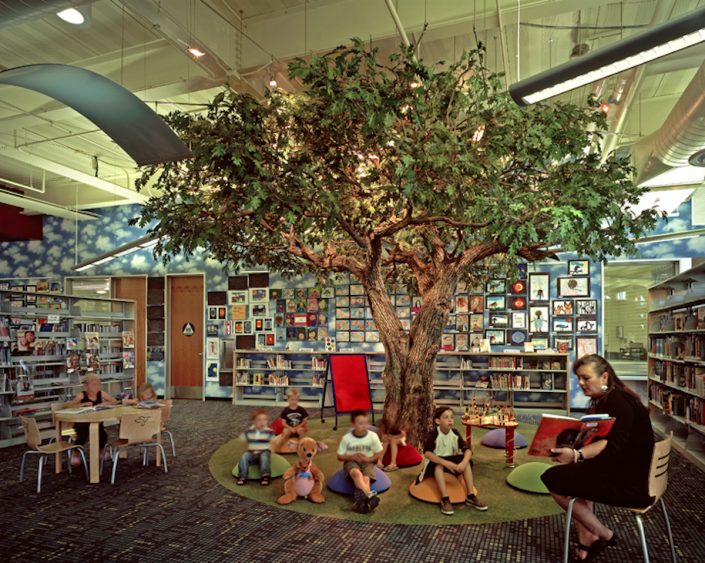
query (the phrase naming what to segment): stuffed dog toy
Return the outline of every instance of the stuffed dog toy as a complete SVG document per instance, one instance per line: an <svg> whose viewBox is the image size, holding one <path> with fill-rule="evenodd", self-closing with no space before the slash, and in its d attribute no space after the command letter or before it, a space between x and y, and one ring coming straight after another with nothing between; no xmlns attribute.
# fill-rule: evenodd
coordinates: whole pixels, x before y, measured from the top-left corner
<svg viewBox="0 0 705 563"><path fill-rule="evenodd" d="M312 461L318 451L317 442L310 437L300 438L297 451L298 461L283 474L284 484L284 494L277 499L277 503L284 505L291 503L300 497L307 497L311 502L322 503L326 500L322 493L325 476Z"/></svg>

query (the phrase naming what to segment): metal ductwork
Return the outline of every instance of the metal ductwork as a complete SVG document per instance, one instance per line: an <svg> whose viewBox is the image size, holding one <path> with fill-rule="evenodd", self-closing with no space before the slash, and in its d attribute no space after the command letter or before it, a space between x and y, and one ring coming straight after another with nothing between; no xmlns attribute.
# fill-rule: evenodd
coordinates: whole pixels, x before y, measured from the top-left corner
<svg viewBox="0 0 705 563"><path fill-rule="evenodd" d="M67 8L76 7L87 4L92 3L93 0L0 0L0 28L8 26L15 25L52 14L56 13Z"/></svg>
<svg viewBox="0 0 705 563"><path fill-rule="evenodd" d="M635 143L632 147L632 159L637 171L636 183L641 184L675 168L688 166L690 156L705 148L705 63L703 63L675 105L659 130ZM705 168L702 175L705 176Z"/></svg>

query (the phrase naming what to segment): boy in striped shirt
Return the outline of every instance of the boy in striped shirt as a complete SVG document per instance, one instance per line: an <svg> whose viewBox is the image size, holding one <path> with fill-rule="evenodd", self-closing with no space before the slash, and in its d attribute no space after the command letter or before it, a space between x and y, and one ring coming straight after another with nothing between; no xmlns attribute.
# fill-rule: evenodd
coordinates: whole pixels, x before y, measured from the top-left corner
<svg viewBox="0 0 705 563"><path fill-rule="evenodd" d="M271 453L270 448L272 440L275 438L275 434L269 427L268 413L266 409L257 409L251 413L252 425L248 430L244 432L243 436L247 443L247 450L241 456L238 466L238 474L237 485L243 485L245 484L250 466L256 463L259 465L260 473L260 485L265 486L270 485L271 474L270 463Z"/></svg>

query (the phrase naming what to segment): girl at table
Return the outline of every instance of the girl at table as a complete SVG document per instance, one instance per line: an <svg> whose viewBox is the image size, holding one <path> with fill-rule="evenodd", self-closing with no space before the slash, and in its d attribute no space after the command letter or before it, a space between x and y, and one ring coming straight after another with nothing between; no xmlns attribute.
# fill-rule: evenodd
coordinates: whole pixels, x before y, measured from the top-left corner
<svg viewBox="0 0 705 563"><path fill-rule="evenodd" d="M157 401L157 396L151 384L147 383L143 383L138 386L136 396L134 399L123 399L122 402L125 405L136 405L141 402L150 401Z"/></svg>
<svg viewBox="0 0 705 563"><path fill-rule="evenodd" d="M115 405L119 402L107 393L101 390L101 381L99 376L94 373L88 373L84 380L84 390L78 394L74 398L68 405L69 408L92 406L103 404L110 405ZM76 423L73 428L76 433L76 444L83 445L88 441L89 435L89 423ZM99 425L99 442L102 455L105 446L107 442L107 436L102 421ZM75 450L71 461L72 465L80 465L81 461Z"/></svg>

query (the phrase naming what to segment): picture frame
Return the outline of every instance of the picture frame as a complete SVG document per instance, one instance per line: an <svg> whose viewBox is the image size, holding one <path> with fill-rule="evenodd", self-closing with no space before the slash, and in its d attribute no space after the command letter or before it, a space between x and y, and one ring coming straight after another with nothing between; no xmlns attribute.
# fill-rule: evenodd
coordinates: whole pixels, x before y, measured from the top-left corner
<svg viewBox="0 0 705 563"><path fill-rule="evenodd" d="M527 291L527 284L525 280L517 280L511 284L509 289L509 293L513 295L525 295Z"/></svg>
<svg viewBox="0 0 705 563"><path fill-rule="evenodd" d="M598 311L598 304L596 299L586 299L584 300L575 300L575 312L576 316L581 317L597 317Z"/></svg>
<svg viewBox="0 0 705 563"><path fill-rule="evenodd" d="M441 350L446 351L453 351L455 348L455 338L453 334L446 334L448 333L442 335L441 342Z"/></svg>
<svg viewBox="0 0 705 563"><path fill-rule="evenodd" d="M484 331L484 336L487 341L488 339L491 345L506 345L506 334L505 330L493 329L488 329Z"/></svg>
<svg viewBox="0 0 705 563"><path fill-rule="evenodd" d="M549 306L531 306L529 309L529 316L528 320L529 324L529 334L546 334L549 332L550 322Z"/></svg>
<svg viewBox="0 0 705 563"><path fill-rule="evenodd" d="M573 333L574 326L572 317L558 317L554 316L552 319L552 331L555 333Z"/></svg>
<svg viewBox="0 0 705 563"><path fill-rule="evenodd" d="M230 305L239 304L249 304L249 295L248 291L244 290L243 291L237 290L228 291L228 302Z"/></svg>
<svg viewBox="0 0 705 563"><path fill-rule="evenodd" d="M207 325L207 336L212 337L217 337L219 334L219 325L210 323L208 324Z"/></svg>
<svg viewBox="0 0 705 563"><path fill-rule="evenodd" d="M269 303L269 288L249 288L249 304L262 303Z"/></svg>
<svg viewBox="0 0 705 563"><path fill-rule="evenodd" d="M243 335L251 335L254 333L253 328L253 324L252 320L244 320L243 323Z"/></svg>
<svg viewBox="0 0 705 563"><path fill-rule="evenodd" d="M506 279L492 279L487 282L486 287L486 292L491 295L506 294Z"/></svg>
<svg viewBox="0 0 705 563"><path fill-rule="evenodd" d="M207 364L206 375L206 379L209 380L215 381L219 380L219 361L208 361Z"/></svg>
<svg viewBox="0 0 705 563"><path fill-rule="evenodd" d="M527 340L527 335L526 331L522 330L516 330L514 329L509 331L509 336L508 343L511 345L520 345L524 344Z"/></svg>
<svg viewBox="0 0 705 563"><path fill-rule="evenodd" d="M576 360L586 355L597 354L598 352L598 340L596 336L576 336L575 342L576 356Z"/></svg>
<svg viewBox="0 0 705 563"><path fill-rule="evenodd" d="M590 264L589 260L585 259L581 259L577 260L568 260L568 276L590 276Z"/></svg>
<svg viewBox="0 0 705 563"><path fill-rule="evenodd" d="M487 295L485 306L488 311L497 311L506 309L506 297L503 295Z"/></svg>
<svg viewBox="0 0 705 563"><path fill-rule="evenodd" d="M548 350L548 337L531 337L531 343L533 346L534 350Z"/></svg>
<svg viewBox="0 0 705 563"><path fill-rule="evenodd" d="M231 306L231 316L232 320L243 320L247 318L248 305L244 304L236 304Z"/></svg>
<svg viewBox="0 0 705 563"><path fill-rule="evenodd" d="M550 273L530 273L528 277L529 291L529 301L548 301L550 294Z"/></svg>
<svg viewBox="0 0 705 563"><path fill-rule="evenodd" d="M227 307L219 307L221 306L217 307L217 316L218 320L225 320L227 317Z"/></svg>
<svg viewBox="0 0 705 563"><path fill-rule="evenodd" d="M527 315L526 311L519 311L517 312L513 311L510 316L511 328L516 329L520 329L524 330L528 328L527 321Z"/></svg>
<svg viewBox="0 0 705 563"><path fill-rule="evenodd" d="M574 315L574 301L570 300L552 300L552 316L558 316L565 317Z"/></svg>
<svg viewBox="0 0 705 563"><path fill-rule="evenodd" d="M523 310L527 307L527 302L525 296L511 296L507 299L509 299L509 308L512 310Z"/></svg>
<svg viewBox="0 0 705 563"><path fill-rule="evenodd" d="M597 320L588 318L579 318L576 322L576 333L584 333L597 334Z"/></svg>
<svg viewBox="0 0 705 563"><path fill-rule="evenodd" d="M469 313L484 313L484 299L483 295L471 295L469 299Z"/></svg>
<svg viewBox="0 0 705 563"><path fill-rule="evenodd" d="M470 314L470 321L469 330L472 332L482 332L484 328L484 314Z"/></svg>
<svg viewBox="0 0 705 563"><path fill-rule="evenodd" d="M456 330L459 332L470 332L470 319L468 313L466 313L456 315Z"/></svg>
<svg viewBox="0 0 705 563"><path fill-rule="evenodd" d="M206 359L219 359L220 353L220 338L206 338Z"/></svg>
<svg viewBox="0 0 705 563"><path fill-rule="evenodd" d="M464 295L455 295L455 309L456 313L465 314L469 312L469 303L468 296L463 294Z"/></svg>
<svg viewBox="0 0 705 563"><path fill-rule="evenodd" d="M552 339L552 348L558 352L563 353L572 351L574 347L574 340L572 335L554 335ZM565 347L565 350L562 350L563 346Z"/></svg>
<svg viewBox="0 0 705 563"><path fill-rule="evenodd" d="M250 318L263 317L269 317L269 307L268 303L260 302L250 304Z"/></svg>
<svg viewBox="0 0 705 563"><path fill-rule="evenodd" d="M493 328L509 328L509 313L499 312L491 312L489 318L489 326Z"/></svg>
<svg viewBox="0 0 705 563"><path fill-rule="evenodd" d="M570 297L590 297L590 278L586 276L582 277L572 276L570 277L559 277L557 280L558 289L557 293L559 298Z"/></svg>
<svg viewBox="0 0 705 563"><path fill-rule="evenodd" d="M208 319L211 320L217 320L218 318L217 307L208 307Z"/></svg>

